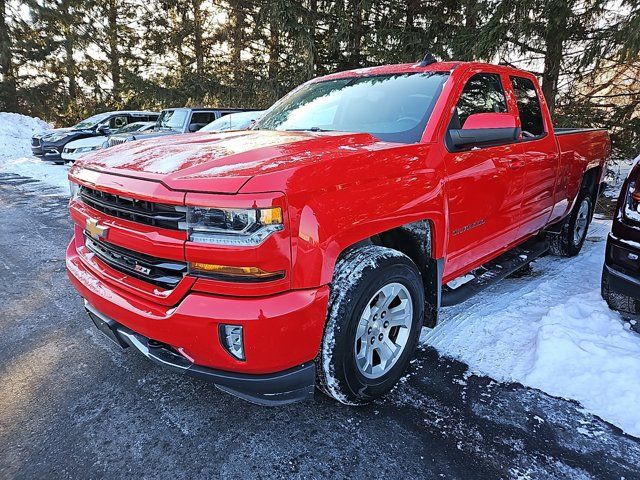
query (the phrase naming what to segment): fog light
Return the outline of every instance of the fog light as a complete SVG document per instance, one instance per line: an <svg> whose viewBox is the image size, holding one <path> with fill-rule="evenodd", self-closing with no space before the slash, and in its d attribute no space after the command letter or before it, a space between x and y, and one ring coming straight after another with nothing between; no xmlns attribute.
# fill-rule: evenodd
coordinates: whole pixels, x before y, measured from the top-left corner
<svg viewBox="0 0 640 480"><path fill-rule="evenodd" d="M226 325L220 325L219 334L220 332L220 341L227 351L234 357L239 360L245 360L245 357L243 341L243 330L242 326Z"/></svg>

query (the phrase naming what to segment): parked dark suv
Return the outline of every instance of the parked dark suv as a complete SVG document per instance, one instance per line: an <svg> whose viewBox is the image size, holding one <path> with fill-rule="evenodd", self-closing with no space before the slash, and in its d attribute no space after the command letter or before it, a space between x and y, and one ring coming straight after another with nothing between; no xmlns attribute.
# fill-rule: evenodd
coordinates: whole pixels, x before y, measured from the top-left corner
<svg viewBox="0 0 640 480"><path fill-rule="evenodd" d="M32 141L32 153L46 161L62 164L64 160L61 156L65 145L72 141L84 138L96 136L109 135L112 131L123 127L130 123L139 122L156 121L159 116L158 112L142 111L113 111L94 115L80 122L69 129L57 130L41 136L33 136Z"/></svg>
<svg viewBox="0 0 640 480"><path fill-rule="evenodd" d="M635 315L640 314L640 156L639 156L624 183L619 198L611 232L607 241L605 261L602 278L602 295L612 309Z"/></svg>
<svg viewBox="0 0 640 480"><path fill-rule="evenodd" d="M213 121L226 115L233 113L247 111L246 109L223 108L171 108L162 111L154 129L139 133L135 132L123 134L117 134L110 137L108 143L109 147L136 140L145 139L162 136L188 133L197 131Z"/></svg>

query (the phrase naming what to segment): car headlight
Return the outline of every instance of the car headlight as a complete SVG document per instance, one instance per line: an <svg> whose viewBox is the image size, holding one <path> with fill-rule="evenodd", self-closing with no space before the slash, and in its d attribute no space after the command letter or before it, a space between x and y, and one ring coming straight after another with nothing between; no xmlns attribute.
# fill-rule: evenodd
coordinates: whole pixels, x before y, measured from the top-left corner
<svg viewBox="0 0 640 480"><path fill-rule="evenodd" d="M74 199L80 195L80 189L81 189L80 185L74 182L70 181L69 183L70 191L70 199L72 200Z"/></svg>
<svg viewBox="0 0 640 480"><path fill-rule="evenodd" d="M62 134L54 134L46 135L46 136L42 138L46 141L52 142L56 142L63 139L68 135L64 133L60 133Z"/></svg>
<svg viewBox="0 0 640 480"><path fill-rule="evenodd" d="M75 153L85 153L97 150L102 148L102 146L100 145L98 146L94 146L80 147L75 149Z"/></svg>
<svg viewBox="0 0 640 480"><path fill-rule="evenodd" d="M280 207L248 209L216 208L208 208L189 206L187 210L186 223L190 242L236 246L254 246L259 244L274 232L280 231L284 228L282 211Z"/></svg>

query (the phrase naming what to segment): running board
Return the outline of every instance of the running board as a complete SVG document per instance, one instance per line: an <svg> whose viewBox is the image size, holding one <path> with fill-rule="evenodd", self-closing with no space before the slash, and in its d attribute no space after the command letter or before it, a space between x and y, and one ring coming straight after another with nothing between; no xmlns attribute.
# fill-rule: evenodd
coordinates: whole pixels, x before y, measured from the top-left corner
<svg viewBox="0 0 640 480"><path fill-rule="evenodd" d="M442 291L441 306L446 307L456 305L465 301L486 288L505 278L547 252L549 248L548 241L534 238L506 252L495 259L474 270L471 274L475 276L475 278L460 286L454 289L446 286L442 286Z"/></svg>

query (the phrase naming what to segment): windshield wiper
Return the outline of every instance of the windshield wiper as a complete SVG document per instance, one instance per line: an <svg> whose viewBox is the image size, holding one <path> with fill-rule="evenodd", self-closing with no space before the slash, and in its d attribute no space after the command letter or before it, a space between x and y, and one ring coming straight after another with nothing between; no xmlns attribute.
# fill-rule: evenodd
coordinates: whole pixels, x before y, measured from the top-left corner
<svg viewBox="0 0 640 480"><path fill-rule="evenodd" d="M283 131L302 131L321 132L331 132L336 130L325 129L317 127L313 126L315 127L303 128L286 129Z"/></svg>

